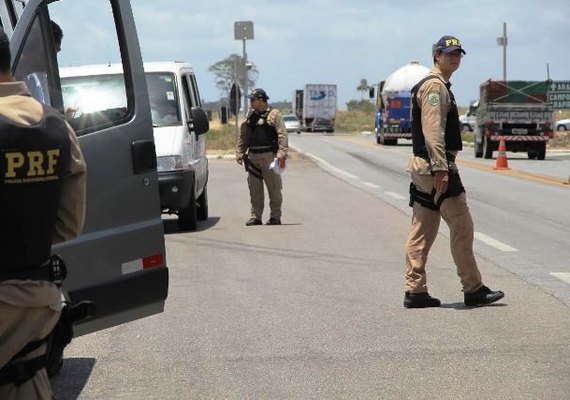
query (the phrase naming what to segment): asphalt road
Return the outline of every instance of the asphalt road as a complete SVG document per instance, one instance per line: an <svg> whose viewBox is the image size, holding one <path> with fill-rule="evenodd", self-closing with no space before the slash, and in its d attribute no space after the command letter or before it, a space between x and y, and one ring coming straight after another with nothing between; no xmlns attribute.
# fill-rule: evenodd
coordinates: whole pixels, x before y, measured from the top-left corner
<svg viewBox="0 0 570 400"><path fill-rule="evenodd" d="M410 222L406 190L405 162L409 147L381 148L366 138L344 138L301 134L290 139L299 152L293 153L284 177L284 226L243 226L250 213L244 171L231 160L210 160L210 218L193 233L178 232L174 219L165 220L167 258L172 278L165 313L75 339L67 350L64 367L53 383L58 399L241 399L306 398L465 399L497 398L514 399L567 399L570 394L570 311L567 301L570 285L549 272L568 272L569 187L465 166L461 168L480 235L475 248L486 284L506 291L506 299L493 307L465 308L444 228L429 256L429 291L443 300L441 309L407 310L402 307L404 275L403 250ZM528 221L520 221L526 203L539 204ZM536 280L527 268L543 258ZM554 205L562 208L556 219L550 211ZM505 210L500 202L510 202Z"/></svg>

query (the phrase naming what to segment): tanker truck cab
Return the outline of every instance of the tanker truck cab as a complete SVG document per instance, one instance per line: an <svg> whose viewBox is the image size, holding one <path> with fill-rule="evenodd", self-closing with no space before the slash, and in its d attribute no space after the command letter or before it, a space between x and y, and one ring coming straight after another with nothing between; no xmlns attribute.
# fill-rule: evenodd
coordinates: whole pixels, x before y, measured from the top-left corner
<svg viewBox="0 0 570 400"><path fill-rule="evenodd" d="M26 2L5 0L0 2L0 18L2 26L9 36L12 55L12 71L16 80L26 82L32 96L66 114L69 124L75 129L87 168L85 226L77 238L53 246L52 252L61 256L69 271L62 287L67 301L78 303L87 299L96 306L88 318L75 325L75 337L162 312L168 292L168 272L164 239L164 226L161 218L158 177L149 97L133 14L128 0L64 0L30 0ZM59 67L63 65L78 65L83 62L106 63L110 60L119 65L119 79L109 77L102 82L85 82L81 85L71 85L65 81ZM53 20L65 33L59 54L53 35ZM81 108L74 109L71 100L83 94L88 99ZM110 96L102 96L101 88L106 89Z"/></svg>
<svg viewBox="0 0 570 400"><path fill-rule="evenodd" d="M198 220L205 220L208 216L207 184L208 180L208 163L206 152L205 134L208 130L209 124L206 116L202 109L196 78L189 64L178 62L155 62L144 64L145 75L149 96L157 165L161 213L178 214L178 227L183 230L196 230ZM124 84L122 67L119 63L60 68L60 72L65 110L71 110L75 119L95 109L114 109L117 105L125 101L115 88Z"/></svg>

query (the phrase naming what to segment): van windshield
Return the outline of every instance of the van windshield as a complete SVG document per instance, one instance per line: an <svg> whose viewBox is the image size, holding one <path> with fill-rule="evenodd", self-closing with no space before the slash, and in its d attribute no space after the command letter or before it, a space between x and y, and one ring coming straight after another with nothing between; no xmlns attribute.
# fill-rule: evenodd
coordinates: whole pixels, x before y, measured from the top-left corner
<svg viewBox="0 0 570 400"><path fill-rule="evenodd" d="M175 75L171 73L146 73L146 77L149 95L153 125L156 127L177 125L181 124L178 95L176 84Z"/></svg>

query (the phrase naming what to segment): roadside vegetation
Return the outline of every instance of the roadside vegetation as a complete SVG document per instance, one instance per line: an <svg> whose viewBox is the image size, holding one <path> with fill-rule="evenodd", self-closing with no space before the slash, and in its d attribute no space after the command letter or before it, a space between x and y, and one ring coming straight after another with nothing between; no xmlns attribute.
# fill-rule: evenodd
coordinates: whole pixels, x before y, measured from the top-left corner
<svg viewBox="0 0 570 400"><path fill-rule="evenodd" d="M347 111L337 111L335 126L335 131L344 133L355 134L360 134L364 132L374 133L375 114L374 104L367 100L353 100L347 103ZM213 113L212 121L210 121L210 130L208 134L207 145L207 150L211 152L215 152L222 155L227 154L233 154L236 142L236 138L235 119L230 119L228 124L221 124L217 113ZM549 148L561 148L570 147L570 136L565 132L555 132L555 139L549 142ZM467 143L473 143L473 132L462 132L463 141ZM570 118L570 111L556 112L556 120ZM459 107L459 114L464 113L468 107ZM290 109L283 112L290 113Z"/></svg>

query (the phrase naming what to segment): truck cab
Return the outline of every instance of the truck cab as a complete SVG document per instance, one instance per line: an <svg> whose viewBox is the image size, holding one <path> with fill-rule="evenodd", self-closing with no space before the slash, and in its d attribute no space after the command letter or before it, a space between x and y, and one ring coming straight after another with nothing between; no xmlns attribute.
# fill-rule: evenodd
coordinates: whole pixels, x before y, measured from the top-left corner
<svg viewBox="0 0 570 400"><path fill-rule="evenodd" d="M109 99L90 97L92 109L68 121L75 129L87 166L87 204L85 225L82 234L74 240L54 246L53 252L61 256L68 268L68 276L63 285L65 299L75 304L86 299L95 305L93 315L75 327L75 336L107 328L163 311L168 292L168 272L161 213L152 120L146 80L132 10L128 0L64 0L30 0L26 2L5 0L0 3L0 18L2 26L9 36L12 55L12 71L16 80L25 81L34 97L66 114L74 111L65 109L59 66L86 63L118 63L122 65L121 80L113 85L114 101L107 107L97 106ZM61 27L64 33L60 53L54 40L52 20Z"/></svg>

